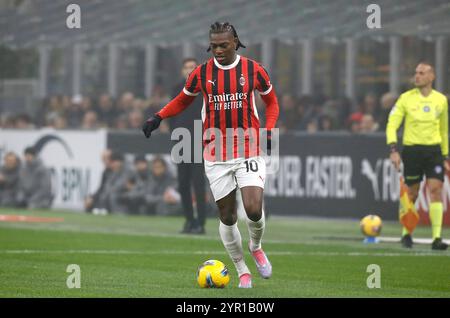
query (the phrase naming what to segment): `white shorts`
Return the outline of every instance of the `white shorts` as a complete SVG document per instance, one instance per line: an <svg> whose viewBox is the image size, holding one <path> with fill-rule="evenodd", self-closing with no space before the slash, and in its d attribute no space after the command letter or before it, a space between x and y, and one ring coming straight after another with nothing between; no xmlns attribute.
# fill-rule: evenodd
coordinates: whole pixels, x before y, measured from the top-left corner
<svg viewBox="0 0 450 318"><path fill-rule="evenodd" d="M237 187L256 186L264 189L264 185L266 174L266 164L264 158L260 156L247 159L241 158L231 160L224 162L215 162L205 161L205 172L210 184L211 190L215 200L215 202L225 197Z"/></svg>

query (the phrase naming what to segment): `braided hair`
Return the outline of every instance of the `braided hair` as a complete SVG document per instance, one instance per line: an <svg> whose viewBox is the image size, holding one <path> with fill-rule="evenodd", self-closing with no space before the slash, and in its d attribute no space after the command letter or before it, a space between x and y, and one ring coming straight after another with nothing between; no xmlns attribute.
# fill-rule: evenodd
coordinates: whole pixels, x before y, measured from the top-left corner
<svg viewBox="0 0 450 318"><path fill-rule="evenodd" d="M228 22L214 22L216 23L212 24L209 33L210 35L213 34L228 32L232 34L237 40L238 43L236 49L238 51L239 47L246 48L246 46L241 43L239 39L238 35L233 25ZM212 49L209 46L207 50L208 52Z"/></svg>

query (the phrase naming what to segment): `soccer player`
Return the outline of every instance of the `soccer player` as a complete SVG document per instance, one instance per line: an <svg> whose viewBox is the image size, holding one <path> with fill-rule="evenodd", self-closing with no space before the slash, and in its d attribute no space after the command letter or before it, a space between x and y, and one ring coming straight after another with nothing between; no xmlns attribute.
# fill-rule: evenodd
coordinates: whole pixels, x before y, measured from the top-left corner
<svg viewBox="0 0 450 318"><path fill-rule="evenodd" d="M444 178L444 169L448 171L450 167L447 161L448 157L448 102L446 97L432 88L435 75L433 66L425 61L417 65L415 72L415 88L406 92L401 95L390 113L386 130L387 143L390 147L390 160L398 171L402 160L404 165L404 176L405 182L409 187L409 197L414 203L418 196L419 188L423 175L426 175L428 189L430 194L430 201L429 215L432 227L432 250L445 250L449 246L441 240L441 232L443 215L442 190ZM403 148L401 157L397 147L397 131L404 119ZM413 244L411 235L406 228L403 228L401 243L405 248L411 248Z"/></svg>
<svg viewBox="0 0 450 318"><path fill-rule="evenodd" d="M272 273L272 266L261 246L261 242L265 226L265 219L263 209L263 192L266 168L264 158L259 155L259 151L253 151L251 133L246 134L244 140L235 135L227 139L227 128L249 131L254 128L259 132L259 119L254 99L255 90L259 91L266 106L266 125L267 151L271 149L271 131L275 126L279 112L278 101L268 75L264 68L256 62L236 53L240 46L246 48L240 41L234 26L227 22L223 23L216 22L211 27L209 33L209 49L212 53L213 57L195 69L190 75L179 95L144 123L143 130L146 137L150 137L152 131L158 128L161 120L176 115L189 106L198 94L203 94L203 107L201 111L204 132L203 136L205 169L220 216L219 232L223 243L238 272L240 288L252 288L251 274L244 260L241 236L237 226L236 197L236 187L240 188L247 217L247 224L250 236L249 249L262 278L269 278ZM233 147L230 151L228 145L231 139ZM206 150L211 151L208 156ZM215 159L219 153L219 160Z"/></svg>

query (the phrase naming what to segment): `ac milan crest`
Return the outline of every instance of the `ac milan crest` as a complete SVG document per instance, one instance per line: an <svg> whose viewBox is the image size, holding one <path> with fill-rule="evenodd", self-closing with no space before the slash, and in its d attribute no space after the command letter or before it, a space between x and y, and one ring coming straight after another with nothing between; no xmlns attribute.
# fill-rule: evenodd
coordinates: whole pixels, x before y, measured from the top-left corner
<svg viewBox="0 0 450 318"><path fill-rule="evenodd" d="M245 81L246 82L244 77L242 73L241 76L239 80L240 85L243 86L245 85Z"/></svg>

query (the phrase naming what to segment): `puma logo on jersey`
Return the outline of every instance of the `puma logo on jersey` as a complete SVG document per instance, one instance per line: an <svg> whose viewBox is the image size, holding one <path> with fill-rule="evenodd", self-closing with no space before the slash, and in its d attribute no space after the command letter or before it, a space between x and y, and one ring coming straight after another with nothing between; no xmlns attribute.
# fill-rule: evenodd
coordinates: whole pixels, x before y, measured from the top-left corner
<svg viewBox="0 0 450 318"><path fill-rule="evenodd" d="M215 86L215 82L216 80L213 81L209 80L207 81L212 84L214 86Z"/></svg>

